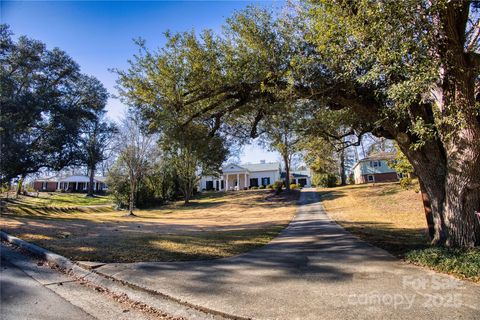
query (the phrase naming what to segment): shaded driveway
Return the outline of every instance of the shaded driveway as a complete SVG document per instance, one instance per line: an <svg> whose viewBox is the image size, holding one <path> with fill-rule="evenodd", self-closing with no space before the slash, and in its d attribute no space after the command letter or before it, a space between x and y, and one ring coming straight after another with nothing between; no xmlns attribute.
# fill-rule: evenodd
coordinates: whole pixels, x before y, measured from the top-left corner
<svg viewBox="0 0 480 320"><path fill-rule="evenodd" d="M406 264L396 259L383 250L372 246L351 235L327 217L320 203L318 193L313 189L303 189L296 217L280 236L264 247L236 257L209 261L108 264L97 269L98 272L168 295L193 304L240 317L259 319L404 319L480 319L480 286L465 282Z"/></svg>

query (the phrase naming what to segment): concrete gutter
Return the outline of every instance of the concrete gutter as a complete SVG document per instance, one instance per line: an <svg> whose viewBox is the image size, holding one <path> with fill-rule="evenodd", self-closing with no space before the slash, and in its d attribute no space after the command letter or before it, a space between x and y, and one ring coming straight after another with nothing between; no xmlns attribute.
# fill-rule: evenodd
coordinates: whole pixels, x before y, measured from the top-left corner
<svg viewBox="0 0 480 320"><path fill-rule="evenodd" d="M162 313L166 313L172 316L186 319L201 320L209 319L214 320L223 320L227 319L242 320L248 320L249 318L240 317L213 310L192 304L170 296L135 285L95 271L91 266L82 262L76 263L63 256L51 252L46 249L11 235L3 231L0 231L0 239L16 246L44 260L52 266L77 279L86 281L94 285L117 295L125 295L132 301L144 304L156 309Z"/></svg>

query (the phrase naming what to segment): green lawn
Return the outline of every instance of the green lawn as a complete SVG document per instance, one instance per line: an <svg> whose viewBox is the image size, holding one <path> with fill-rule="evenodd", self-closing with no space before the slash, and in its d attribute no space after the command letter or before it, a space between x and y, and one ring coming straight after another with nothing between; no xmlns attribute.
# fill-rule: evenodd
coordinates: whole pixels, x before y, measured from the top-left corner
<svg viewBox="0 0 480 320"><path fill-rule="evenodd" d="M88 197L84 194L68 193L44 192L40 192L38 197L26 197L22 196L20 200L22 203L26 204L42 206L68 207L71 206L89 206L98 205L111 204L112 201L110 197L104 196L95 195L95 197Z"/></svg>
<svg viewBox="0 0 480 320"><path fill-rule="evenodd" d="M8 201L2 201L2 210L7 212L14 213L18 215L29 216L41 215L46 216L52 214L66 213L83 212L107 212L113 210L111 197L103 196L88 197L84 194L64 193L57 193L41 192L36 196L20 196L16 198L9 198Z"/></svg>

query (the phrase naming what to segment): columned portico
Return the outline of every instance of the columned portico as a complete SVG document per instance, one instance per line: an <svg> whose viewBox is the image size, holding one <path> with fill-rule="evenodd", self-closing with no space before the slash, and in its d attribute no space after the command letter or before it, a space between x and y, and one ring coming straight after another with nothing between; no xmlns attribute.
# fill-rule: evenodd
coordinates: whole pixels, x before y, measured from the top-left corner
<svg viewBox="0 0 480 320"><path fill-rule="evenodd" d="M249 187L248 178L249 173L245 171L243 172L237 172L230 174L226 173L224 174L225 188L226 191L231 190L242 190Z"/></svg>

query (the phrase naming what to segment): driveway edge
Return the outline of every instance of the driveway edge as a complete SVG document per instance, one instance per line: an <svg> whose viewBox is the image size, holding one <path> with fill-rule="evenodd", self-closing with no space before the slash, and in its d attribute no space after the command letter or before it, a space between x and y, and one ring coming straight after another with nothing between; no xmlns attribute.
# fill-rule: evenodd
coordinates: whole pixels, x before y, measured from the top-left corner
<svg viewBox="0 0 480 320"><path fill-rule="evenodd" d="M118 279L113 276L106 275L93 269L87 269L81 266L65 257L55 253L2 231L0 231L0 239L16 246L44 260L54 267L69 275L81 280L86 281L102 289L118 295L125 295L135 302L142 303L156 309L161 312L165 312L175 317L188 317L188 319L208 319L221 320L225 319L242 320L248 320L251 318L240 317L189 303L162 293L149 289Z"/></svg>

